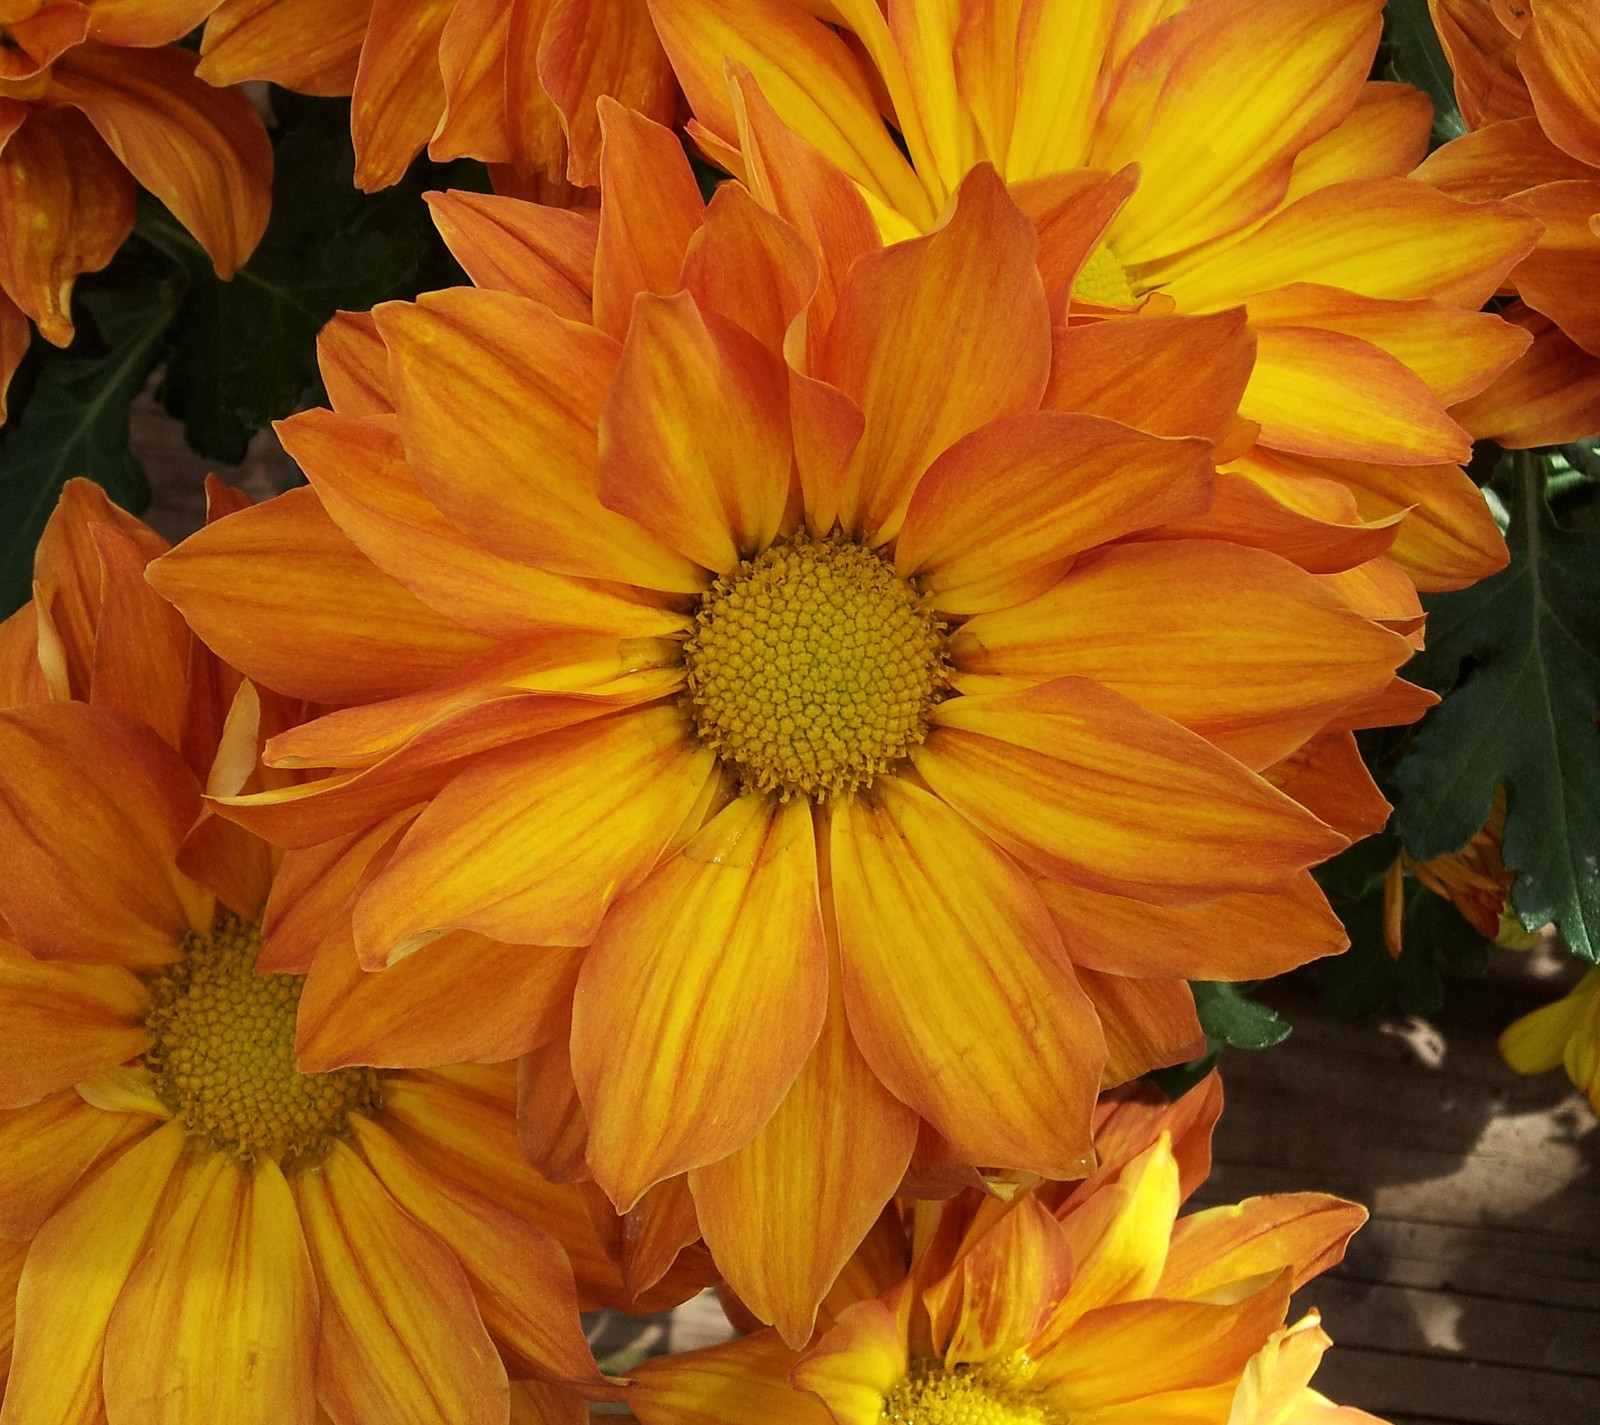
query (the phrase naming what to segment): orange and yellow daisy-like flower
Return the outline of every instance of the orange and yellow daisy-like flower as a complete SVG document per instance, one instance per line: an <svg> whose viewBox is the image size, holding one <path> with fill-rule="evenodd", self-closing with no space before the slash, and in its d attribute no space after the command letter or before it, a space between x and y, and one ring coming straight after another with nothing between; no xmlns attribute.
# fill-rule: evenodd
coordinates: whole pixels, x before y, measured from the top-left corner
<svg viewBox="0 0 1600 1425"><path fill-rule="evenodd" d="M0 824L9 866L0 893L0 1237L0 1269L16 1315L5 1327L4 1425L91 1425L107 1419L165 1425L309 1425L320 1408L338 1425L380 1420L505 1425L512 1405L506 1367L526 1377L520 1409L549 1391L611 1393L588 1352L577 1310L627 1296L592 1219L588 1194L539 1179L517 1152L514 1064L467 1064L394 1074L367 1067L304 1074L293 1056L300 976L261 973L255 962L273 858L263 843L202 811L203 786L228 786L253 765L232 746L242 724L275 717L274 704L205 653L141 577L164 543L84 482L73 482L40 547L38 598L0 628ZM679 1275L654 1301L676 1300L699 1284Z"/></svg>
<svg viewBox="0 0 1600 1425"><path fill-rule="evenodd" d="M1171 1421L1194 1425L1371 1425L1372 1416L1334 1406L1307 1384L1329 1342L1314 1311L1292 1326L1283 1324L1291 1292L1336 1262L1366 1214L1358 1205L1319 1194L1281 1194L1177 1216L1209 1167L1209 1133L1221 1096L1214 1079L1187 1100L1163 1109L1132 1095L1108 1107L1101 1124L1101 1168L1084 1184L1038 1183L997 1198L972 1188L942 1203L908 1203L884 1215L827 1300L814 1340L798 1351L767 1330L721 1346L650 1361L639 1369L631 1404L643 1425L729 1425L756 1419L788 1425L1102 1425Z"/></svg>
<svg viewBox="0 0 1600 1425"><path fill-rule="evenodd" d="M1479 0L1432 0L1435 23L1453 69L1459 107L1472 132L1438 149L1418 172L1442 191L1470 201L1505 200L1545 224L1537 248L1516 267L1508 282L1520 299L1505 314L1532 334L1532 347L1490 387L1455 412L1473 433L1515 449L1556 444L1600 434L1600 80L1600 13L1581 0L1533 0L1514 6Z"/></svg>
<svg viewBox="0 0 1600 1425"><path fill-rule="evenodd" d="M586 1170L622 1208L683 1173L706 1241L751 1306L803 1339L818 1299L923 1146L926 1156L1070 1177L1088 1169L1090 1108L1101 1085L1192 1054L1200 1034L1185 981L1274 974L1346 943L1307 869L1385 818L1348 729L1415 714L1415 692L1393 676L1411 644L1353 604L1371 592L1195 530L1215 494L1212 453L1250 368L1242 313L1194 318L1213 359L1197 372L1187 341L1145 349L1136 381L1054 344L1034 229L987 166L966 177L943 228L894 247L817 209L812 232L858 255L832 286L808 240L730 183L706 206L670 132L609 106L600 217L464 195L437 201L442 229L480 288L437 292L328 329L322 357L335 409L293 417L280 432L312 486L216 524L152 567L151 579L213 647L280 694L348 705L266 744L273 766L332 769L323 779L221 801L229 815L288 847L306 897L349 909L363 966L405 965L456 931L583 953L531 952L572 994L571 1055L529 1066L529 1096L568 1104ZM1092 246L1094 205L1062 216Z"/></svg>
<svg viewBox="0 0 1600 1425"><path fill-rule="evenodd" d="M204 20L216 0L0 0L0 422L5 418L5 389L28 344L30 321L48 341L64 347L74 334L69 302L77 275L104 268L134 226L135 180L160 198L209 253L220 276L227 277L248 257L265 228L271 196L272 149L260 119L242 93L216 91L194 77L195 56L171 43Z"/></svg>
<svg viewBox="0 0 1600 1425"><path fill-rule="evenodd" d="M1445 408L1479 392L1527 346L1527 335L1478 309L1535 241L1539 225L1513 207L1458 202L1406 176L1425 155L1432 111L1425 95L1401 85L1366 81L1381 28L1382 0L1198 0L1185 6L1130 0L1042 0L1039 4L879 5L872 0L650 0L660 33L696 116L690 131L711 156L762 187L773 168L770 201L799 224L818 201L863 201L889 241L932 230L966 172L991 162L1039 229L1039 262L1063 347L1089 359L1110 337L1101 318L1246 310L1257 350L1208 525L1324 570L1363 533L1426 590L1459 587L1503 565L1506 553L1483 499L1459 468L1471 441ZM1089 201L1097 207L1097 241L1087 249L1055 241L1062 211ZM848 187L825 186L815 164L782 159L781 126Z"/></svg>
<svg viewBox="0 0 1600 1425"><path fill-rule="evenodd" d="M1563 998L1518 1019L1501 1034L1498 1045L1502 1057L1510 1068L1521 1074L1538 1074L1564 1067L1573 1085L1586 1095L1595 1112L1600 1115L1600 966L1588 970L1575 988Z"/></svg>
<svg viewBox="0 0 1600 1425"><path fill-rule="evenodd" d="M308 94L351 94L357 185L369 191L393 185L424 147L435 161L469 156L490 163L500 188L559 204L581 203L598 179L600 136L595 102L603 94L662 122L672 122L678 89L655 34L645 0L220 0L211 0L199 74L217 85L262 78Z"/></svg>

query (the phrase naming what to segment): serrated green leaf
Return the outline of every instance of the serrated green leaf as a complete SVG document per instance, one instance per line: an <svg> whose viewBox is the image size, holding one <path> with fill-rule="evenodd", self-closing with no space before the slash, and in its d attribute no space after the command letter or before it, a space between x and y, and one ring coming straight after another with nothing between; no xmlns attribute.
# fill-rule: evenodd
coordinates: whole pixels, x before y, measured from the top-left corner
<svg viewBox="0 0 1600 1425"><path fill-rule="evenodd" d="M79 475L100 483L115 502L140 514L150 499L144 473L128 449L129 408L161 354L164 334L178 304L178 288L169 282L146 284L128 291L85 294L83 300L106 351L93 357L76 354L93 339L82 334L70 352L47 356L25 405L0 435L0 617L10 613L30 597L33 550L67 480Z"/></svg>
<svg viewBox="0 0 1600 1425"><path fill-rule="evenodd" d="M1224 982L1191 982L1200 1023L1209 1041L1250 1049L1262 1049L1281 1042L1291 1031L1291 1026L1268 1007L1250 999L1238 985Z"/></svg>
<svg viewBox="0 0 1600 1425"><path fill-rule="evenodd" d="M1591 961L1600 960L1600 652L1600 530L1574 531L1557 526L1544 499L1542 461L1520 455L1516 506L1508 535L1512 561L1505 571L1467 591L1429 598L1428 650L1407 667L1407 675L1448 696L1426 718L1394 776L1397 830L1411 855L1426 860L1461 849L1487 818L1497 784L1506 787L1507 811L1501 858L1516 875L1512 907L1530 930L1554 920L1574 952Z"/></svg>
<svg viewBox="0 0 1600 1425"><path fill-rule="evenodd" d="M1427 0L1389 0L1385 14L1385 36L1386 72L1388 76L1424 90L1433 101L1435 113L1433 132L1436 145L1461 136L1467 131L1456 100L1452 73L1432 23Z"/></svg>

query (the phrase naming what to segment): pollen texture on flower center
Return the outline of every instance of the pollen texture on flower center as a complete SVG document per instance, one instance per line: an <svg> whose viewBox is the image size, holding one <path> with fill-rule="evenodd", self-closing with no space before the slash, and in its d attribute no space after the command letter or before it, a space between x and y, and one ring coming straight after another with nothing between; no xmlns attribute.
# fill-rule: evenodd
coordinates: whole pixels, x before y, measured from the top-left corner
<svg viewBox="0 0 1600 1425"><path fill-rule="evenodd" d="M1066 1425L1064 1416L1028 1385L1032 1365L1019 1356L979 1365L944 1366L936 1360L913 1360L909 1372L887 1393L881 1418L890 1425Z"/></svg>
<svg viewBox="0 0 1600 1425"><path fill-rule="evenodd" d="M1140 298L1120 261L1107 245L1103 243L1093 251L1073 282L1072 297L1078 300L1108 307L1126 307L1135 305Z"/></svg>
<svg viewBox="0 0 1600 1425"><path fill-rule="evenodd" d="M923 606L918 592L873 551L837 536L814 540L802 536L746 561L705 595L685 655L690 706L700 736L752 789L822 799L859 789L900 760L925 735L927 712L944 692L946 668L941 624Z"/></svg>
<svg viewBox="0 0 1600 1425"><path fill-rule="evenodd" d="M144 1021L154 1040L145 1057L160 1098L187 1129L219 1150L232 1151L249 1162L269 1158L282 1162L319 1155L346 1129L349 1112L379 1105L379 1078L372 1069L354 1068L319 1074L300 1074L294 1059L295 1015L305 976L255 973L254 964L260 945L259 928L221 911L210 933L186 936L183 956L151 983L152 1006Z"/></svg>

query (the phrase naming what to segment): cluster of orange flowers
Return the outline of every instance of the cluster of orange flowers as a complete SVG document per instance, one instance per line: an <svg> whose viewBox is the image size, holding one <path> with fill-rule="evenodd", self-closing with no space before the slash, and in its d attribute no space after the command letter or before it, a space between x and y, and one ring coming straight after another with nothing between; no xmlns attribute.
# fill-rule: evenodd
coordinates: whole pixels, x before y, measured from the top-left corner
<svg viewBox="0 0 1600 1425"><path fill-rule="evenodd" d="M34 601L0 627L0 1272L10 1364L0 1425L488 1425L585 1420L592 1401L658 1425L771 1418L837 1425L1354 1425L1307 1384L1327 1341L1313 1316L1286 1325L1290 1291L1338 1259L1361 1209L1307 1194L1176 1215L1207 1169L1215 1083L1163 1107L1130 1081L1203 1051L1189 980L1257 980L1343 949L1346 937L1309 871L1388 817L1353 733L1413 721L1435 700L1396 672L1422 641L1421 592L1462 588L1506 563L1494 516L1463 468L1474 436L1598 427L1595 257L1597 66L1567 63L1579 5L1443 4L1446 42L1485 125L1426 162L1431 105L1405 85L1369 81L1383 0L966 0L958 5L781 0L0 0L0 377L16 365L30 322L64 342L72 279L110 259L145 183L229 270L265 222L270 149L235 80L350 94L361 185L391 184L420 150L489 161L501 193L434 195L436 224L473 284L335 319L319 340L328 408L279 426L309 485L259 505L214 484L208 526L173 549L82 482L71 485L37 553ZM595 1367L577 1313L668 1306L717 1279L745 1336L614 1380ZM734 176L704 200L672 121L686 110L691 142ZM198 56L170 43L209 15ZM1512 320L1481 310L1512 285Z"/></svg>

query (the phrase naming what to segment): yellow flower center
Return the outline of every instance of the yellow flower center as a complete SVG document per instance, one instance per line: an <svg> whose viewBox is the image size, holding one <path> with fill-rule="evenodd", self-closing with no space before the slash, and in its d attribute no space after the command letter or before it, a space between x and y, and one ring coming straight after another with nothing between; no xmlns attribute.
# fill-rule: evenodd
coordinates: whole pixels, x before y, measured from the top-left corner
<svg viewBox="0 0 1600 1425"><path fill-rule="evenodd" d="M813 539L802 534L745 562L705 594L685 653L690 709L700 736L750 789L823 800L870 785L875 776L896 764L925 735L927 714L945 690L947 668L942 625L924 606L919 593L878 554L841 536Z"/></svg>
<svg viewBox="0 0 1600 1425"><path fill-rule="evenodd" d="M881 1416L886 1425L1065 1425L1065 1417L1029 1384L1033 1371L1032 1364L1019 1354L996 1362L948 1367L928 1358L913 1360L908 1374L888 1392Z"/></svg>
<svg viewBox="0 0 1600 1425"><path fill-rule="evenodd" d="M260 929L222 910L209 934L186 936L183 956L151 983L152 1006L144 1021L155 1041L144 1057L160 1098L191 1133L248 1161L270 1158L282 1162L319 1155L346 1129L350 1111L375 1109L381 1100L378 1075L369 1068L353 1068L318 1074L300 1074L294 1058L295 1015L305 976L256 973L254 966L260 946Z"/></svg>
<svg viewBox="0 0 1600 1425"><path fill-rule="evenodd" d="M1073 282L1072 298L1082 301L1108 307L1129 307L1137 304L1139 297L1122 264L1107 244L1102 243L1091 255Z"/></svg>

